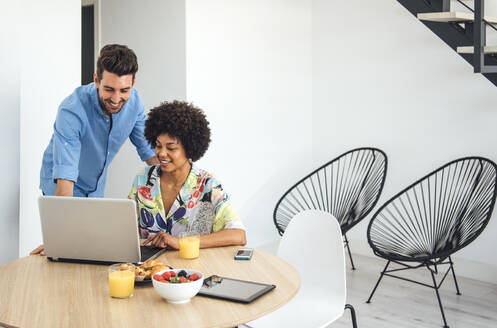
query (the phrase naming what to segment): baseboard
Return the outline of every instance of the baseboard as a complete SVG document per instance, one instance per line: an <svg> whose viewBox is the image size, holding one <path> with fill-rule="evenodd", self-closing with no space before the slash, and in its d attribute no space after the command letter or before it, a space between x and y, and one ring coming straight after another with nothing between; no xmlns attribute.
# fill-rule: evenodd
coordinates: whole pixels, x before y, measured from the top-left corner
<svg viewBox="0 0 497 328"><path fill-rule="evenodd" d="M462 258L456 255L451 257L454 263L454 268L457 276L473 279L493 284L497 284L497 267L487 264ZM358 254L371 257L375 257L367 241L363 240L357 240L348 238L352 254Z"/></svg>

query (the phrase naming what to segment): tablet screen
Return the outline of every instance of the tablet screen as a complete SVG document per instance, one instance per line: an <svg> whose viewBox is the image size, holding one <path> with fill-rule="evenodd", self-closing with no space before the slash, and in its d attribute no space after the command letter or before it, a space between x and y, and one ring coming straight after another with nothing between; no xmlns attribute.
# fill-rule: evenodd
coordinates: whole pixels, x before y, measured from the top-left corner
<svg viewBox="0 0 497 328"><path fill-rule="evenodd" d="M272 285L221 277L215 275L205 279L202 287L198 294L200 295L218 298L245 303L249 303L273 289L276 287Z"/></svg>

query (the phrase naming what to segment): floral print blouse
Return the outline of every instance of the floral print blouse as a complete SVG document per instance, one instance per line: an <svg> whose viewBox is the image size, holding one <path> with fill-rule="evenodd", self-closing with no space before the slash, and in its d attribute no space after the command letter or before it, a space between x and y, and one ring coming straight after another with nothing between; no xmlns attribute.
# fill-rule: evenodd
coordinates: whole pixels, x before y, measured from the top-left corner
<svg viewBox="0 0 497 328"><path fill-rule="evenodd" d="M241 220L231 203L228 196L218 181L209 173L192 165L190 173L167 214L164 211L164 207L161 195L160 182L161 166L147 167L144 174L136 175L128 198L135 200L137 205L139 230L141 238L146 238L153 234L163 231L177 237L182 231L192 231L202 234L207 234L225 229L245 229Z"/></svg>

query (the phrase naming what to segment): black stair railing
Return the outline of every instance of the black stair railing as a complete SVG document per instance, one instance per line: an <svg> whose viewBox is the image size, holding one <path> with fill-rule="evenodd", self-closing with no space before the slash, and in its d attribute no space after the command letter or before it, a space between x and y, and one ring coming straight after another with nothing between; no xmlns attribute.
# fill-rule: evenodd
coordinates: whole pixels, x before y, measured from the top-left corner
<svg viewBox="0 0 497 328"><path fill-rule="evenodd" d="M486 25L497 31L497 28L488 22L484 19L485 15L484 16L485 11L484 0L475 0L474 21L474 49L473 64L475 73L497 73L497 65L485 65L485 55L484 48L486 44ZM463 1L456 0L460 3ZM471 10L468 6L464 6L470 9Z"/></svg>
<svg viewBox="0 0 497 328"><path fill-rule="evenodd" d="M484 48L486 44L486 25L497 31L496 27L484 19L485 14L484 9L484 0L475 0L475 9L471 8L460 0L456 0L469 10L474 13L474 21L456 22L443 23L445 22L420 21L455 51L457 51L457 47L466 46L470 46L474 47L473 54L468 54L460 53L459 55L474 67L474 73L481 73L490 81L497 86L497 54L485 54ZM422 13L450 11L450 0L396 0L415 16Z"/></svg>
<svg viewBox="0 0 497 328"><path fill-rule="evenodd" d="M474 13L474 25L473 29L474 33L474 47L473 64L475 73L497 73L497 66L493 65L486 65L485 61L486 31L486 27L488 26L497 32L497 28L491 23L485 20L485 0L474 0L474 9L470 7L461 0L455 0L471 12Z"/></svg>

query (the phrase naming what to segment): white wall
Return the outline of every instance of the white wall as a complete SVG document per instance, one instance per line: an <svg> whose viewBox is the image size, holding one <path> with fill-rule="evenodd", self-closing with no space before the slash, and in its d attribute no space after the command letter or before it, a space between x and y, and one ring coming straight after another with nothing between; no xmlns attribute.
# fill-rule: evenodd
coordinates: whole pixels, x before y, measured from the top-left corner
<svg viewBox="0 0 497 328"><path fill-rule="evenodd" d="M2 45L0 53L1 70L0 89L0 111L2 118L0 122L0 138L3 142L2 149L2 159L0 163L0 172L3 172L3 186L0 190L0 207L2 211L0 218L0 265L8 262L17 258L19 250L19 112L20 76L19 26L16 18L20 13L19 3L13 2L7 7L2 3L2 10L0 14L0 41Z"/></svg>
<svg viewBox="0 0 497 328"><path fill-rule="evenodd" d="M140 1L128 0L100 0L101 46L112 43L126 44L135 51L138 58L139 70L137 75L136 86L143 100L146 112L151 108L159 105L162 101L186 98L185 38L185 3L181 0L156 1L150 0ZM145 165L140 160L133 145L128 140L124 145L109 167L105 193L105 197L125 198L129 192L134 176Z"/></svg>
<svg viewBox="0 0 497 328"><path fill-rule="evenodd" d="M22 26L20 45L20 67L21 71L20 80L20 189L19 248L20 256L25 256L42 241L37 201L38 197L41 193L39 189L39 176L43 152L49 142L58 106L63 99L67 96L80 84L81 78L81 0L57 0L47 1L23 0L20 4L23 13L16 18Z"/></svg>
<svg viewBox="0 0 497 328"><path fill-rule="evenodd" d="M310 165L312 128L311 59L311 2L299 0L256 0L252 1L214 0L186 0L187 99L204 109L211 123L212 143L205 157L197 164L215 174L229 193L248 230L248 244L256 246L276 238L277 234L272 219L272 212L276 202L290 182L289 177L306 172Z"/></svg>
<svg viewBox="0 0 497 328"><path fill-rule="evenodd" d="M472 67L461 58L395 0L365 1L355 0L343 1L314 0L313 5L313 115L314 119L313 140L314 162L317 166L349 149L366 145L376 146L384 150L389 157L388 174L380 205L407 185L450 160L469 155L481 155L497 161L497 136L495 132L497 95L496 87L481 75L472 73ZM456 270L459 274L497 283L497 255L495 251L495 240L497 236L497 210L484 232L476 241L455 255ZM370 216L350 232L352 250L372 254L366 243L366 230Z"/></svg>
<svg viewBox="0 0 497 328"><path fill-rule="evenodd" d="M140 66L137 78L137 88L141 94L147 110L165 100L186 98L205 110L210 121L213 134L211 148L198 165L216 174L230 193L249 230L249 244L256 245L273 239L277 236L272 219L272 210L279 196L287 186L287 176L305 172L312 164L300 165L298 158L311 158L311 84L310 1L259 1L255 2L237 1L191 1L143 2L103 0L101 6L102 45L115 42L126 44L136 51ZM136 170L143 166L132 146L126 143L110 166L105 197L126 197Z"/></svg>

